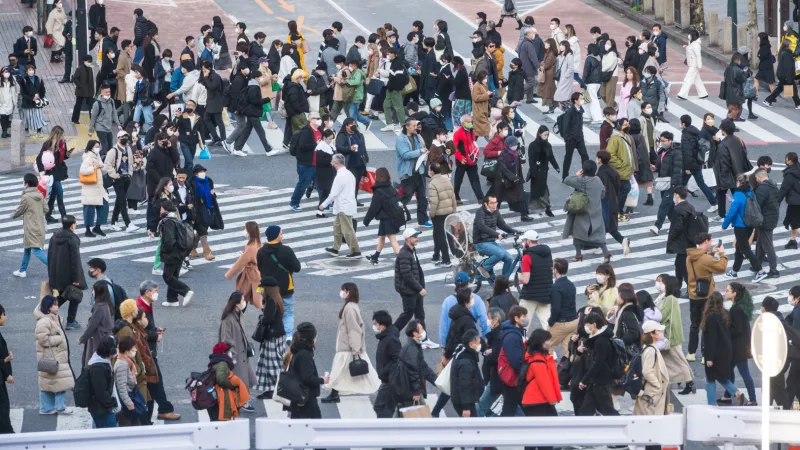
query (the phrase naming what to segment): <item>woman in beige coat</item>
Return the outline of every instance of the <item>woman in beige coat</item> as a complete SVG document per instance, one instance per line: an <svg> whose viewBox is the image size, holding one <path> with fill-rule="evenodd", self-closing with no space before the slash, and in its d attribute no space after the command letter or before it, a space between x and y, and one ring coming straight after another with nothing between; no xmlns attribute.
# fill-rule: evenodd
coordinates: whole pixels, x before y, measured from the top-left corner
<svg viewBox="0 0 800 450"><path fill-rule="evenodd" d="M428 184L428 196L430 208L430 214L433 227L434 250L433 259L435 264L445 267L450 267L451 263L444 223L447 215L454 213L457 205L453 186L443 164L435 163L430 163L429 170L430 180Z"/></svg>
<svg viewBox="0 0 800 450"><path fill-rule="evenodd" d="M49 295L42 298L41 302L33 312L36 323L35 329L37 365L39 360L56 360L58 369L53 373L38 371L38 380L40 395L40 414L44 415L61 414L71 414L71 409L67 409L65 405L66 391L73 389L75 380L69 357L70 350L68 341L58 312L59 308L56 297Z"/></svg>
<svg viewBox="0 0 800 450"><path fill-rule="evenodd" d="M475 136L488 138L490 134L489 107L489 102L494 93L488 90L488 76L485 71L477 72L476 81L473 87L472 94L472 112Z"/></svg>
<svg viewBox="0 0 800 450"><path fill-rule="evenodd" d="M52 36L54 42L51 49L51 58L50 62L61 62L60 55L61 57L66 40L63 34L67 19L63 9L63 5L62 1L58 0L54 4L54 8L49 14L45 26L47 33Z"/></svg>
<svg viewBox="0 0 800 450"><path fill-rule="evenodd" d="M641 354L643 387L636 399L633 412L634 415L666 415L669 398L669 375L663 358L658 350L654 345L659 338L665 327L656 321L646 321L642 327L642 339L643 349Z"/></svg>
<svg viewBox="0 0 800 450"><path fill-rule="evenodd" d="M380 385L380 381L374 368L371 364L366 351L365 337L366 333L365 325L360 313L358 287L353 283L348 282L341 286L340 297L344 300L344 304L339 313L336 347L336 352L332 365L329 383L332 393L327 397L320 400L324 403L339 403L339 395L358 394L370 394L375 392ZM367 374L354 377L350 375L350 363L358 358L366 362L368 369Z"/></svg>
<svg viewBox="0 0 800 450"><path fill-rule="evenodd" d="M262 299L262 295L258 292L258 288L261 281L261 276L257 264L257 254L262 245L260 238L260 231L257 223L253 221L248 221L245 225L245 230L248 240L244 250L236 261L225 274L225 278L229 280L236 276L236 290L242 293L247 302L260 310L263 308Z"/></svg>
<svg viewBox="0 0 800 450"><path fill-rule="evenodd" d="M47 267L48 261L46 253L42 250L45 244L46 227L45 214L48 209L41 192L37 189L38 181L36 175L29 173L24 176L25 187L21 197L19 206L11 215L11 219L23 217L23 259L19 271L13 271L13 275L22 278L26 277L27 268L32 253Z"/></svg>
<svg viewBox="0 0 800 450"><path fill-rule="evenodd" d="M244 327L243 314L247 307L247 303L241 292L235 291L231 295L223 310L219 332L219 342L226 342L232 346L232 358L234 362L233 372L249 390L257 384L256 374L250 361L251 357L255 356L255 348L249 341L249 334ZM245 405L241 405L240 409L250 413L255 411L248 401ZM251 354L248 350L252 350Z"/></svg>
<svg viewBox="0 0 800 450"><path fill-rule="evenodd" d="M99 154L101 146L98 140L89 140L85 151L82 157L82 162L79 171L82 176L92 175L93 172L97 172L97 182L92 184L81 184L81 203L83 207L84 225L86 229L85 236L92 238L97 236L95 235L105 236L105 232L101 230L101 225L105 224L107 219L109 206L109 197L103 185L103 176L107 171ZM97 219L95 223L95 215L97 215Z"/></svg>
<svg viewBox="0 0 800 450"><path fill-rule="evenodd" d="M269 68L267 58L261 58L259 61L259 71L262 73L263 77L258 80L261 88L261 93L262 99L270 99L270 102L266 102L263 106L265 115L268 122L267 127L269 129L276 129L278 128L277 124L273 121L272 115L272 103L276 96L276 92L274 92L272 87L273 79L273 75Z"/></svg>

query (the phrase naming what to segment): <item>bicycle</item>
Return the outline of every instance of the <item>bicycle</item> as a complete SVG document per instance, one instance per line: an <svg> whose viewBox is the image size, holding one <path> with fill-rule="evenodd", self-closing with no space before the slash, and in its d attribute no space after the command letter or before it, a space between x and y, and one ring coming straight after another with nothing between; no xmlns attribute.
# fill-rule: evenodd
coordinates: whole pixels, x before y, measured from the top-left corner
<svg viewBox="0 0 800 450"><path fill-rule="evenodd" d="M472 262L473 266L470 273L475 273L471 280L474 284L473 292L478 293L484 282L493 287L494 282L496 278L496 273L487 271L481 264L491 257L480 255L484 258ZM514 242L513 247L516 252L516 256L511 263L513 276L513 286L519 291L520 286L519 281L519 274L523 247L520 238L523 233L513 233ZM502 239L504 239L510 235L505 234Z"/></svg>

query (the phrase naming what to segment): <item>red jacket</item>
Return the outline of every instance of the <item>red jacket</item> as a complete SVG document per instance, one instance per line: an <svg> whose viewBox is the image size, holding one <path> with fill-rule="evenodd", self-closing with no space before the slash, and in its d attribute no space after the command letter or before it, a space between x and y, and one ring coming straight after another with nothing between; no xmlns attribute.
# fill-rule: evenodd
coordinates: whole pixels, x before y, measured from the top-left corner
<svg viewBox="0 0 800 450"><path fill-rule="evenodd" d="M527 385L524 392L522 400L522 405L553 404L560 402L562 399L556 365L552 355L543 356L540 352L532 355L526 351L524 355L525 362L529 364L526 376Z"/></svg>
<svg viewBox="0 0 800 450"><path fill-rule="evenodd" d="M454 133L453 138L453 142L456 148L455 157L457 165L476 166L479 156L479 150L476 144L476 138L473 130L466 130L462 127L459 127Z"/></svg>
<svg viewBox="0 0 800 450"><path fill-rule="evenodd" d="M483 150L483 154L485 158L498 158L503 151L505 146L505 136L499 135L501 134L496 134L486 145Z"/></svg>

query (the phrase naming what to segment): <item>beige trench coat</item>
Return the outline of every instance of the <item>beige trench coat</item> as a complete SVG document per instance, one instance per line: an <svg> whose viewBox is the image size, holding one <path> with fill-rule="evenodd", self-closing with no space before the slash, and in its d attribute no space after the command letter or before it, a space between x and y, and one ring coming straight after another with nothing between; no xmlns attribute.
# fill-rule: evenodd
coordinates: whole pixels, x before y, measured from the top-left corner
<svg viewBox="0 0 800 450"><path fill-rule="evenodd" d="M19 205L11 216L12 219L23 216L23 229L24 233L23 248L34 248L43 249L45 244L46 226L44 214L49 210L41 193L36 187L26 187L23 192Z"/></svg>
<svg viewBox="0 0 800 450"><path fill-rule="evenodd" d="M59 362L58 372L52 375L44 372L38 372L39 391L57 393L73 389L75 380L74 374L69 361L69 345L59 314L43 314L37 304L33 314L36 320L35 332L36 344L36 358L37 362L43 358L54 359Z"/></svg>
<svg viewBox="0 0 800 450"><path fill-rule="evenodd" d="M669 375L663 358L658 350L653 345L647 345L642 352L642 373L644 381L644 386L642 391L635 401L633 415L665 415L666 411L666 407L669 399ZM652 397L654 404L652 405L644 399L644 395Z"/></svg>

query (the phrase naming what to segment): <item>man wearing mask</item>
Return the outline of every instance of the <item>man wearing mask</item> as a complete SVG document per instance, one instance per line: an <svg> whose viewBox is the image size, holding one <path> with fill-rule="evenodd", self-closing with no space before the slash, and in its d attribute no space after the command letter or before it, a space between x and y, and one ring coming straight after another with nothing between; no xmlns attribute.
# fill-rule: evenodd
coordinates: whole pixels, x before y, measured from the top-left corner
<svg viewBox="0 0 800 450"><path fill-rule="evenodd" d="M756 229L756 259L762 263L765 256L769 259L770 270L766 278L776 278L780 276L777 267L778 262L774 247L773 236L773 231L777 227L780 208L779 198L780 194L777 186L774 181L769 179L768 169L759 168L755 171L754 176L758 184L754 191L758 203L763 217L762 226Z"/></svg>
<svg viewBox="0 0 800 450"><path fill-rule="evenodd" d="M551 38L553 38L558 46L563 41L567 40L564 32L560 28L560 19L556 18L552 18L550 22Z"/></svg>
<svg viewBox="0 0 800 450"><path fill-rule="evenodd" d="M550 247L539 242L539 233L534 230L528 230L522 235L523 249L523 255L521 261L521 270L519 276L520 288L519 295L520 299L519 304L527 310L529 314L534 316L538 319L540 328L547 330L549 326L548 321L551 315L551 292L553 284L552 270L553 260ZM534 326L528 326L527 331L528 338L534 330Z"/></svg>
<svg viewBox="0 0 800 450"><path fill-rule="evenodd" d="M669 183L669 187L661 192L661 203L660 203L655 224L648 229L653 235L657 235L667 217L672 217L672 213L675 205L673 198L675 188L682 185L682 153L679 144L673 144L673 134L665 130L660 136L660 148L657 152L656 167L656 177L655 184L658 184L659 179L663 179L664 183Z"/></svg>
<svg viewBox="0 0 800 450"><path fill-rule="evenodd" d="M651 41L657 46L658 50L658 54L657 61L662 68L662 69L666 69L665 65L667 61L667 40L668 36L662 32L661 24L655 23L652 28L652 34Z"/></svg>
<svg viewBox="0 0 800 450"><path fill-rule="evenodd" d="M180 148L180 152L183 156L184 160L184 168L188 174L192 170L195 151L198 145L198 135L201 124L200 118L195 112L196 105L194 100L188 100L185 105L184 110L178 121L178 141Z"/></svg>
<svg viewBox="0 0 800 450"><path fill-rule="evenodd" d="M373 406L377 418L392 418L395 408L395 402L393 390L391 383L391 376L398 361L402 345L399 339L399 331L392 323L392 317L387 311L381 310L373 313L373 331L378 341L376 353L375 368L381 383L376 395Z"/></svg>
<svg viewBox="0 0 800 450"><path fill-rule="evenodd" d="M290 208L294 211L300 211L300 201L305 191L314 179L316 174L315 161L315 155L316 145L322 137L322 120L318 112L310 112L308 120L308 125L300 129L292 137L291 147L290 152L294 151L297 162L296 169L297 167L298 180L290 200Z"/></svg>
<svg viewBox="0 0 800 450"><path fill-rule="evenodd" d="M14 44L13 53L18 59L20 67L25 67L29 65L36 67L35 57L38 53L38 45L37 41L33 36L33 28L30 26L25 26L22 30L23 36L18 39Z"/></svg>
<svg viewBox="0 0 800 450"><path fill-rule="evenodd" d="M667 254L676 254L674 263L675 269L675 276L677 280L679 289L682 287L684 282L688 282L688 275L686 263L687 259L687 250L695 245L692 240L694 236L688 236L687 232L690 220L693 220L696 213L694 206L686 200L688 193L687 189L683 186L677 186L674 190L674 194L672 200L674 204L674 210L671 217L671 223L666 244Z"/></svg>
<svg viewBox="0 0 800 450"><path fill-rule="evenodd" d="M80 114L84 103L89 104L95 95L94 76L92 66L92 55L85 55L83 58L83 63L77 68L73 77L73 82L75 86L75 95L76 99L71 118L73 124L79 124Z"/></svg>
<svg viewBox="0 0 800 450"><path fill-rule="evenodd" d="M423 272L415 249L419 243L420 232L413 228L408 227L403 231L404 244L396 256L394 282L395 291L401 296L403 312L397 318L394 325L399 329L405 327L413 317L424 326L425 321L424 298L427 294ZM426 336L419 341L428 350L440 347Z"/></svg>
<svg viewBox="0 0 800 450"><path fill-rule="evenodd" d="M417 132L417 121L410 118L404 122L403 133L396 139L396 156L397 170L403 191L402 201L405 208L416 192L417 199L417 216L418 226L432 227L428 215L428 202L424 178L425 164L417 164L419 158L428 152ZM410 221L410 214L406 207L406 216Z"/></svg>
<svg viewBox="0 0 800 450"><path fill-rule="evenodd" d="M573 92L571 96L572 107L568 108L564 115L561 130L561 134L564 138L566 147L564 161L562 167L562 182L570 174L569 169L571 164L574 150L577 150L581 159L581 163L589 159L587 153L583 131L583 119L584 111L582 107L582 94L579 92Z"/></svg>
<svg viewBox="0 0 800 450"><path fill-rule="evenodd" d="M62 296L67 286L73 285L82 291L88 288L81 263L80 252L80 240L74 232L76 228L76 220L74 216L67 215L62 217L62 229L53 233L50 239L48 247L48 273L49 285L58 299L59 306L69 301L66 330L79 329L81 325L77 323L76 318L80 299L67 299Z"/></svg>
<svg viewBox="0 0 800 450"><path fill-rule="evenodd" d="M211 146L221 145L226 138L226 132L224 123L222 118L223 102L223 85L221 76L214 71L213 63L209 61L204 61L201 68L202 75L198 81L201 85L205 87L207 92L207 101L203 118L205 126L212 139Z"/></svg>
<svg viewBox="0 0 800 450"><path fill-rule="evenodd" d="M129 218L127 208L127 192L130 186L133 172L133 154L129 145L129 138L126 132L120 131L118 135L117 145L106 153L104 163L108 175L113 181L113 187L115 194L115 203L113 209L110 228L113 231L123 231L122 227L115 225L121 212L122 218L127 232L133 232L139 229Z"/></svg>
<svg viewBox="0 0 800 450"><path fill-rule="evenodd" d="M105 155L113 144L113 132L115 128L121 131L122 129L119 121L114 102L111 98L111 88L107 85L102 85L99 90L101 96L93 104L90 115L91 117L88 132L90 139L95 131L101 144L101 155Z"/></svg>
<svg viewBox="0 0 800 450"><path fill-rule="evenodd" d="M523 343L525 339L525 329L529 326L528 313L527 309L521 306L514 306L510 308L508 315L508 320L500 325L501 331L502 350L506 355L508 362L508 366L505 370L512 370L514 373L519 374L523 361L523 355L525 351ZM514 386L508 386L504 382L502 387L503 405L501 416L505 417L515 417L517 408L522 399L522 393Z"/></svg>
<svg viewBox="0 0 800 450"><path fill-rule="evenodd" d="M254 40L250 42L248 53L249 60L251 68L255 68L259 66L259 59L261 58L268 57L264 50L263 45L266 39L266 35L260 31L255 33ZM270 60L270 64L272 64L273 60ZM278 73L276 71L272 73Z"/></svg>

